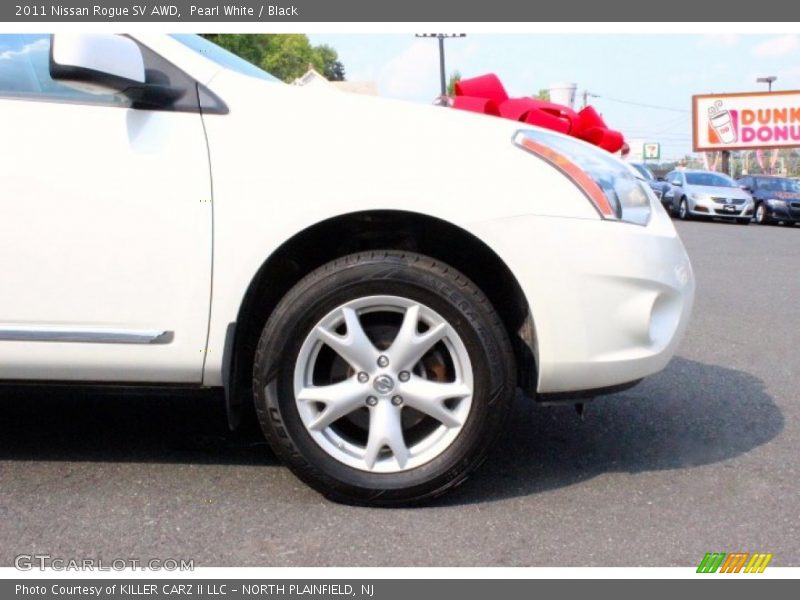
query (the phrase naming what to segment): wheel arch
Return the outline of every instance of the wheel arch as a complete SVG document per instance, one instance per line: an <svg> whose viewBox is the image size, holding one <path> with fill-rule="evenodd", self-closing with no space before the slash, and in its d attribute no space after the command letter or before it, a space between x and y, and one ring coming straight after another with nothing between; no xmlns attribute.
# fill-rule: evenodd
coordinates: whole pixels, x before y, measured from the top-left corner
<svg viewBox="0 0 800 600"><path fill-rule="evenodd" d="M500 316L512 342L517 363L518 383L531 396L535 394L537 377L535 328L528 301L517 279L502 259L484 242L466 230L445 220L418 213L394 210L377 210L344 214L314 224L290 237L264 261L252 279L240 305L236 322L228 328L223 374L229 426L237 428L244 417L248 421L252 410L251 377L253 359L259 335L272 312L284 295L309 272L336 258L360 251L383 249L411 251L427 255L447 263L469 277L487 296Z"/></svg>

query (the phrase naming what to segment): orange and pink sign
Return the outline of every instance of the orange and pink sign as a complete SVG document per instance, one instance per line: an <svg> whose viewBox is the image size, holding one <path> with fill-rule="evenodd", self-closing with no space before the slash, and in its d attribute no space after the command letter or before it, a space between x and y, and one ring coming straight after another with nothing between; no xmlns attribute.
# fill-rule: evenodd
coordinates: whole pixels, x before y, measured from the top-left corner
<svg viewBox="0 0 800 600"><path fill-rule="evenodd" d="M695 151L733 150L767 148L800 147L800 91L782 91L778 92L697 95L693 96L693 145Z"/></svg>

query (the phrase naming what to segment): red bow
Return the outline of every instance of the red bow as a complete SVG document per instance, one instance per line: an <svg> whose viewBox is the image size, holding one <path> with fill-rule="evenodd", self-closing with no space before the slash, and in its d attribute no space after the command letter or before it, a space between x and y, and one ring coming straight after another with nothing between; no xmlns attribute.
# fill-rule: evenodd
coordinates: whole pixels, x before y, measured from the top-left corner
<svg viewBox="0 0 800 600"><path fill-rule="evenodd" d="M577 112L566 106L532 98L510 98L497 76L493 74L487 74L474 78L461 80L455 84L455 97L452 103L454 108L507 118L553 130L576 137L603 148L612 153L620 150L625 142L623 136L620 132L608 128L603 120L593 107L588 106Z"/></svg>

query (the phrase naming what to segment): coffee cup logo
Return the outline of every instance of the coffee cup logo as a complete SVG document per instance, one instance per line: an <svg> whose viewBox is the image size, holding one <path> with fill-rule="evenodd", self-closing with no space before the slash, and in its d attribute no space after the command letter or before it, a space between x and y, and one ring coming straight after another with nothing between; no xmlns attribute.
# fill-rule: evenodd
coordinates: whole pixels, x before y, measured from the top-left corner
<svg viewBox="0 0 800 600"><path fill-rule="evenodd" d="M732 119L730 111L724 109L722 101L718 100L708 109L709 119L709 124L718 137L721 143L726 144L736 143L738 139L738 135Z"/></svg>

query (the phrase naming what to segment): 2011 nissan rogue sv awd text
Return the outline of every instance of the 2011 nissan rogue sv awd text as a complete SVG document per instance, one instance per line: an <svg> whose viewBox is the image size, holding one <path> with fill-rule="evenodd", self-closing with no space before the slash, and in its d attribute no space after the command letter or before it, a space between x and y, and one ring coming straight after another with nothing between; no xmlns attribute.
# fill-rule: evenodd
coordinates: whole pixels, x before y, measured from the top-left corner
<svg viewBox="0 0 800 600"><path fill-rule="evenodd" d="M234 422L244 401L253 401L264 433L275 451L301 479L335 500L365 504L399 504L428 500L460 483L482 460L502 427L518 387L537 400L599 394L635 382L667 365L686 326L695 290L690 262L668 216L647 185L613 155L576 139L506 120L452 110L286 85L197 35L19 35L0 35L0 273L0 379L17 381L164 384L224 388L230 417Z"/></svg>

